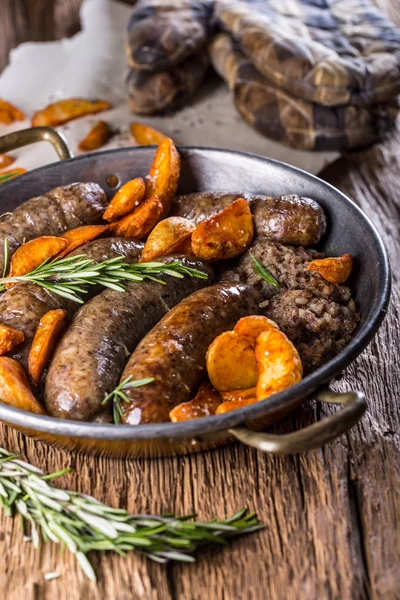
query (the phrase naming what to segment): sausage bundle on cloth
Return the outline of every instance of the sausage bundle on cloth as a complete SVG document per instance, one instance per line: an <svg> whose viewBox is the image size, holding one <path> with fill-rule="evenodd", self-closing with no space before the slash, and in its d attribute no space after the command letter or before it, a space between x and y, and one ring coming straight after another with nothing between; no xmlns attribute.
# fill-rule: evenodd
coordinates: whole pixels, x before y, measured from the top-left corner
<svg viewBox="0 0 400 600"><path fill-rule="evenodd" d="M241 317L259 313L259 295L253 288L246 286L215 285L199 291L186 298L166 315L142 340L132 355L121 377L121 382L130 376L134 380L151 377L155 380L144 387L125 390L131 402L123 406L123 422L132 425L169 421L169 412L177 405L190 400L196 392L201 382L206 376L206 353L209 346L216 336L232 328Z"/></svg>
<svg viewBox="0 0 400 600"><path fill-rule="evenodd" d="M208 275L207 279L186 277L181 279L166 276L164 285L154 281L127 282L125 293L107 289L80 308L57 348L49 367L45 390L45 406L50 414L57 417L88 421L93 419L103 410L102 401L116 386L130 353L151 328L174 306L184 298L195 291L212 283L213 275L212 269L205 262L180 256L172 256L159 260L167 264L180 258L186 267L199 269Z"/></svg>
<svg viewBox="0 0 400 600"><path fill-rule="evenodd" d="M33 283L21 283L10 288L0 295L0 323L13 327L23 332L25 337L24 342L7 355L20 361L23 366L27 368L28 355L35 332L43 315L50 310L65 308L71 316L78 309L80 305L64 298ZM119 238L105 238L93 241L73 251L69 256L74 256L85 253L87 257L97 263L120 256L130 263L138 262L143 246L141 242ZM84 300L88 299L104 288L98 286L90 286Z"/></svg>
<svg viewBox="0 0 400 600"><path fill-rule="evenodd" d="M4 268L4 244L7 237L8 243L8 253L9 257L25 242L44 235L51 236L58 236L67 231L83 225L97 224L101 221L103 213L108 203L106 195L102 188L97 183L74 183L69 185L57 187L43 195L29 200L20 205L0 223L0 274Z"/></svg>

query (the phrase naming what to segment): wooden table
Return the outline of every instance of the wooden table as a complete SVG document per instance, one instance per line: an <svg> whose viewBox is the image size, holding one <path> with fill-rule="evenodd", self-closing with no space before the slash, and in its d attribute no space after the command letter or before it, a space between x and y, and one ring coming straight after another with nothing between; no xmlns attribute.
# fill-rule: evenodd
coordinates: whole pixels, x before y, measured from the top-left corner
<svg viewBox="0 0 400 600"><path fill-rule="evenodd" d="M203 519L227 515L245 505L256 511L267 527L263 532L238 540L226 549L200 552L196 564L159 566L133 554L124 559L110 554L93 558L99 579L98 584L88 583L71 555L54 545L43 546L38 552L23 542L19 522L1 517L0 552L0 597L9 599L106 600L140 599L169 600L211 599L242 600L400 599L400 429L398 404L400 400L400 235L400 137L398 133L385 143L341 159L322 172L321 176L354 199L373 221L383 237L390 255L394 278L394 288L389 313L378 334L361 356L344 373L337 385L339 389L359 388L365 392L369 403L368 413L351 433L322 449L305 455L290 457L267 456L239 445L197 455L160 460L123 462L73 455L36 444L6 427L0 429L0 446L22 453L27 459L49 471L71 466L76 472L60 480L61 485L91 494L115 506L125 507L133 512L198 512ZM24 39L43 39L75 30L79 0L50 1L2 0L6 10L0 20L0 59L4 62L7 48ZM306 425L316 420L315 406L308 404L275 430L282 431ZM400 4L381 0L380 5L400 21ZM46 583L44 574L56 571L62 576ZM324 407L321 416L330 412Z"/></svg>

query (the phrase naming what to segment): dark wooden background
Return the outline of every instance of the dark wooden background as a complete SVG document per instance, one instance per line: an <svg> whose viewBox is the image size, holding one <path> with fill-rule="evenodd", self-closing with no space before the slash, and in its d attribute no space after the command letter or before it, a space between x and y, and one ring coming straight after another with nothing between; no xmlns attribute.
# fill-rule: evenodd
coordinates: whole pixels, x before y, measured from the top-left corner
<svg viewBox="0 0 400 600"><path fill-rule="evenodd" d="M353 365L346 370L337 386L341 389L360 388L367 394L369 411L360 424L347 435L325 448L306 455L287 457L266 456L238 445L199 455L149 461L142 460L125 462L71 455L32 442L6 427L0 427L0 444L11 450L20 451L33 463L51 471L71 465L76 471L62 480L63 485L92 494L104 501L137 512L198 512L202 518L227 515L245 504L256 511L267 527L262 533L237 541L228 549L201 552L195 565L172 564L166 567L153 564L134 554L125 559L110 555L93 558L100 579L97 585L87 582L71 556L52 544L37 551L23 542L18 522L0 517L0 597L9 599L106 600L144 599L164 600L247 600L400 599L400 438L399 434L400 368L399 348L400 342L400 238L400 136L397 132L385 143L341 159L321 173L323 177L354 199L375 223L385 241L392 263L394 288L389 314L378 335ZM46 40L72 34L79 28L78 11L80 0L0 0L0 70L6 63L9 49L24 40ZM280 427L304 426L315 419L315 408L310 403ZM400 24L400 0L380 0L379 5ZM62 577L47 583L43 574L56 571ZM328 414L330 409L323 408L321 415Z"/></svg>

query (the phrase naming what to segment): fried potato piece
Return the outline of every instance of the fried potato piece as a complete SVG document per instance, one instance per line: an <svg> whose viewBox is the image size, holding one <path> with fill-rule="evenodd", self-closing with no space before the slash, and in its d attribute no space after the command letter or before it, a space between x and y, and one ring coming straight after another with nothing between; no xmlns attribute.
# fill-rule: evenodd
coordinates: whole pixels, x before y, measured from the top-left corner
<svg viewBox="0 0 400 600"><path fill-rule="evenodd" d="M163 207L162 218L168 214L172 200L176 193L178 185L180 173L180 157L172 138L165 138L159 145L156 151L149 173L146 179L146 198L156 195L161 199Z"/></svg>
<svg viewBox="0 0 400 600"><path fill-rule="evenodd" d="M103 215L103 219L107 221L115 221L134 210L144 199L146 188L144 181L141 177L138 177L129 181L122 186L116 193L107 207Z"/></svg>
<svg viewBox="0 0 400 600"><path fill-rule="evenodd" d="M308 264L307 270L315 271L330 283L341 284L347 280L352 270L353 264L353 259L351 254L345 254L340 257L335 257L320 259L315 259Z"/></svg>
<svg viewBox="0 0 400 600"><path fill-rule="evenodd" d="M41 318L34 337L29 354L28 361L28 371L32 381L33 385L37 386L44 370L50 360L56 345L59 340L61 335L67 324L67 311L60 309L51 310L44 314Z"/></svg>
<svg viewBox="0 0 400 600"><path fill-rule="evenodd" d="M242 253L250 246L254 233L254 227L253 220L248 203L244 199L240 198L233 202L226 208L217 214L198 225L192 235L192 248L193 254L197 257L207 261L212 261L223 260L235 257Z"/></svg>
<svg viewBox="0 0 400 600"><path fill-rule="evenodd" d="M14 328L1 323L0 324L0 355L2 355L13 350L13 348L24 341L25 337L24 333Z"/></svg>
<svg viewBox="0 0 400 600"><path fill-rule="evenodd" d="M169 217L159 222L151 232L146 242L139 262L148 262L153 260L160 256L164 256L176 253L184 252L188 247L191 248L191 244L187 244L194 229L195 225L190 221L182 217Z"/></svg>
<svg viewBox="0 0 400 600"><path fill-rule="evenodd" d="M10 124L18 120L20 121L25 119L25 115L22 111L12 104L0 98L0 122L6 124Z"/></svg>
<svg viewBox="0 0 400 600"><path fill-rule="evenodd" d="M8 154L0 154L0 169L3 169L11 165L16 159L10 155Z"/></svg>
<svg viewBox="0 0 400 600"><path fill-rule="evenodd" d="M302 378L303 370L301 361L298 353L295 347L281 330L271 329L260 333L256 340L255 353L259 370L259 375L256 387L256 394L257 402L284 390L299 382Z"/></svg>
<svg viewBox="0 0 400 600"><path fill-rule="evenodd" d="M42 110L38 111L33 115L32 122L32 126L56 126L61 125L72 120L86 115L93 114L109 109L111 106L110 102L99 100L93 101L81 98L71 98L69 99L61 100L50 104Z"/></svg>
<svg viewBox="0 0 400 600"><path fill-rule="evenodd" d="M191 401L182 403L172 409L169 414L171 421L176 422L194 419L214 415L217 408L221 403L221 399L220 395L207 380L201 384L195 397Z"/></svg>
<svg viewBox="0 0 400 600"><path fill-rule="evenodd" d="M146 238L150 232L160 219L163 212L163 206L158 196L154 195L146 200L135 209L135 210L119 220L111 224L111 228L117 237L118 236L130 238L135 238L140 240Z"/></svg>
<svg viewBox="0 0 400 600"><path fill-rule="evenodd" d="M78 149L84 152L92 151L101 148L110 139L111 135L111 130L108 124L104 121L99 121L94 124L87 135L79 142Z"/></svg>
<svg viewBox="0 0 400 600"><path fill-rule="evenodd" d="M234 400L232 401L227 401L220 404L216 410L215 414L223 414L230 411L239 409L254 403L257 402L256 397L250 397L252 398Z"/></svg>
<svg viewBox="0 0 400 600"><path fill-rule="evenodd" d="M58 258L63 258L77 248L101 236L110 229L110 225L88 225L86 226L82 226L66 232L62 234L62 239L66 239L68 243L67 247L59 253Z"/></svg>
<svg viewBox="0 0 400 600"><path fill-rule="evenodd" d="M13 407L35 413L45 415L46 413L33 394L30 386L28 378L21 364L12 358L1 356L0 359L0 401Z"/></svg>
<svg viewBox="0 0 400 600"><path fill-rule="evenodd" d="M23 174L27 172L27 170L23 168L14 168L0 173L0 184L5 182L13 178Z"/></svg>
<svg viewBox="0 0 400 600"><path fill-rule="evenodd" d="M276 323L264 316L258 315L252 315L241 318L236 324L233 330L240 335L246 338L250 344L254 347L255 345L256 339L261 332L270 330L271 329L279 329Z"/></svg>
<svg viewBox="0 0 400 600"><path fill-rule="evenodd" d="M132 122L130 126L130 130L132 135L136 142L140 145L157 145L161 143L161 142L168 137L156 129L142 123L136 122Z"/></svg>
<svg viewBox="0 0 400 600"><path fill-rule="evenodd" d="M206 356L206 364L209 377L212 384L219 392L242 389L247 389L256 386L258 378L258 368L254 350L247 340L232 330L223 333L216 338L209 347Z"/></svg>
<svg viewBox="0 0 400 600"><path fill-rule="evenodd" d="M67 247L68 240L60 237L50 236L43 236L27 242L18 248L11 258L9 277L15 277L24 275L31 272L43 263L47 259L51 259ZM9 282L6 287L15 285Z"/></svg>
<svg viewBox="0 0 400 600"><path fill-rule="evenodd" d="M221 392L221 396L224 402L231 402L239 400L244 400L251 399L256 397L256 388L255 386L248 389L237 390Z"/></svg>

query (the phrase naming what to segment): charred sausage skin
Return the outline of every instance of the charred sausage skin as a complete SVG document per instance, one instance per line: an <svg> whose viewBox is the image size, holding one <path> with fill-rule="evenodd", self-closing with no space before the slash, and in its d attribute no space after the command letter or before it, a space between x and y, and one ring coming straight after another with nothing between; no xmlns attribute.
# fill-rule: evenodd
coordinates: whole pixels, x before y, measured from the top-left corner
<svg viewBox="0 0 400 600"><path fill-rule="evenodd" d="M6 290L0 297L0 322L24 332L25 341L7 355L18 360L26 368L30 347L41 317L50 310L61 308L67 309L70 315L76 311L80 305L59 296L32 283L23 283ZM143 243L121 238L105 238L93 241L73 251L69 256L84 254L90 259L97 263L119 256L123 257L129 263L137 262L143 248ZM88 291L87 299L99 292L103 288L91 286Z"/></svg>
<svg viewBox="0 0 400 600"><path fill-rule="evenodd" d="M213 272L207 264L194 259L180 257L187 266L201 270L209 275L207 280L187 277L180 279L165 277L166 286L149 280L139 283L127 283L125 293L117 292L109 289L103 292L81 307L57 348L49 367L45 391L45 404L49 414L59 417L86 421L94 419L103 409L102 402L105 396L115 388L130 354L145 335L170 309L188 295L212 282ZM176 260L177 256L160 259L167 263Z"/></svg>
<svg viewBox="0 0 400 600"><path fill-rule="evenodd" d="M206 353L209 346L216 337L223 332L232 329L241 317L259 312L259 297L256 291L249 286L215 285L196 292L182 301L163 318L143 339L132 355L121 377L121 382L130 376L134 380L150 377L154 378L153 382L141 387L125 390L131 402L123 406L123 423L133 425L169 421L169 412L175 406L192 398L206 373Z"/></svg>
<svg viewBox="0 0 400 600"><path fill-rule="evenodd" d="M201 192L177 197L173 203L171 214L191 219L197 224L227 207L240 196L248 201L254 218L256 236L265 237L271 240L285 244L308 246L312 246L320 240L326 229L326 218L324 212L317 202L312 199L291 195L272 197L259 195L232 193Z"/></svg>
<svg viewBox="0 0 400 600"><path fill-rule="evenodd" d="M8 238L9 258L22 243L44 235L59 236L66 231L80 226L99 223L108 201L105 193L97 183L71 183L73 184L58 187L41 196L28 200L19 206L4 220L0 224L0 273L4 267L4 241Z"/></svg>

